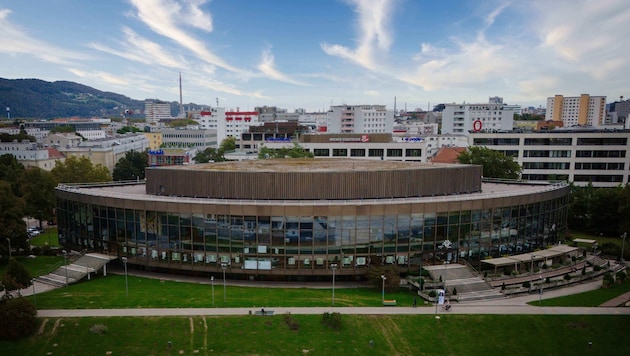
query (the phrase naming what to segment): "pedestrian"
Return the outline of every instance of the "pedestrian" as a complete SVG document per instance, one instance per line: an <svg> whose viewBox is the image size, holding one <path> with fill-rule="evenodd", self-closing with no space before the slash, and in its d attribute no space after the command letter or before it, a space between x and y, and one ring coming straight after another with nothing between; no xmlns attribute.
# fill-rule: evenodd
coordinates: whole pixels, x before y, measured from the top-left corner
<svg viewBox="0 0 630 356"><path fill-rule="evenodd" d="M369 346L372 347L374 346L374 344L373 340L370 340L369 342Z"/></svg>
<svg viewBox="0 0 630 356"><path fill-rule="evenodd" d="M172 349L172 342L170 341L168 341L168 348L169 350Z"/></svg>
<svg viewBox="0 0 630 356"><path fill-rule="evenodd" d="M416 308L417 306L417 301L416 297L414 297L413 302L413 308Z"/></svg>
<svg viewBox="0 0 630 356"><path fill-rule="evenodd" d="M261 310L262 315L264 316L265 315L265 311L263 307Z"/></svg>

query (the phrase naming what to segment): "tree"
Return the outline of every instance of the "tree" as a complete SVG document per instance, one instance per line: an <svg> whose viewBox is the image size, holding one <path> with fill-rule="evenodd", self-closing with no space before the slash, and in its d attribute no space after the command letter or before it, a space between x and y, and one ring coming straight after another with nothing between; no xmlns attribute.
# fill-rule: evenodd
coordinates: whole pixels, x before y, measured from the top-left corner
<svg viewBox="0 0 630 356"><path fill-rule="evenodd" d="M5 340L14 340L31 335L37 330L37 311L31 302L23 297L13 298L8 294L5 295L0 302L0 339Z"/></svg>
<svg viewBox="0 0 630 356"><path fill-rule="evenodd" d="M117 129L117 133L122 134L124 134L130 132L135 133L143 131L134 126L125 126L118 130Z"/></svg>
<svg viewBox="0 0 630 356"><path fill-rule="evenodd" d="M75 156L71 156L62 163L58 161L55 165L51 172L57 183L84 183L107 182L112 180L109 172L107 168L100 164L94 165L88 158L83 156L79 158Z"/></svg>
<svg viewBox="0 0 630 356"><path fill-rule="evenodd" d="M220 162L226 161L225 156L224 157L225 152L234 151L236 146L236 139L233 137L226 137L221 143L218 149L211 147L205 149L197 154L194 158L196 163Z"/></svg>
<svg viewBox="0 0 630 356"><path fill-rule="evenodd" d="M56 203L54 188L55 189L56 183L54 178L51 173L43 170L37 167L30 167L24 171L21 181L21 193L25 203L25 214L33 217L39 220L40 226L43 219L52 220Z"/></svg>
<svg viewBox="0 0 630 356"><path fill-rule="evenodd" d="M626 184L622 190L620 194L619 201L618 216L622 217L626 217L630 216L630 184ZM620 218L619 221L619 227L618 232L620 235L624 233L630 233L630 219L626 218Z"/></svg>
<svg viewBox="0 0 630 356"><path fill-rule="evenodd" d="M398 270L396 266L390 265L386 265L382 266L375 266L371 268L367 275L368 280L376 289L381 290L383 286L383 280L381 276L385 276L385 290L388 292L394 292L398 290L400 286L400 278Z"/></svg>
<svg viewBox="0 0 630 356"><path fill-rule="evenodd" d="M10 242L11 248L16 250L25 249L27 240L26 225L23 219L25 209L25 205L22 198L14 194L8 182L0 180L0 240L1 246L8 246L7 238ZM8 256L8 250L2 254Z"/></svg>
<svg viewBox="0 0 630 356"><path fill-rule="evenodd" d="M18 195L20 194L19 183L20 185L20 179L25 169L23 165L17 161L17 159L11 154L5 154L0 156L0 180L8 182L12 188L13 194Z"/></svg>
<svg viewBox="0 0 630 356"><path fill-rule="evenodd" d="M125 157L121 158L116 164L113 171L113 181L145 179L145 169L148 165L148 156L146 152L140 152L130 151L125 154Z"/></svg>
<svg viewBox="0 0 630 356"><path fill-rule="evenodd" d="M20 263L14 257L9 260L5 274L2 279L2 283L6 291L10 291L22 289L27 287L32 284L31 276L24 266Z"/></svg>
<svg viewBox="0 0 630 356"><path fill-rule="evenodd" d="M298 144L294 142L293 147L289 148L272 149L262 146L259 150L258 157L259 159L280 158L314 158L314 154L305 149Z"/></svg>
<svg viewBox="0 0 630 356"><path fill-rule="evenodd" d="M473 164L483 166L483 177L488 178L513 179L519 179L522 169L513 158L505 155L501 152L484 147L476 146L472 146L458 156L459 163L466 164Z"/></svg>

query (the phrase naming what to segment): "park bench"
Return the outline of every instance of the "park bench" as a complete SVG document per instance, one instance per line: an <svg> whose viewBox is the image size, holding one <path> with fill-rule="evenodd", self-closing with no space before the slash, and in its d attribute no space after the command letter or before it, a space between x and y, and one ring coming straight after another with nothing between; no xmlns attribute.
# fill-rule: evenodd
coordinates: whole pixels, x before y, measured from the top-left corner
<svg viewBox="0 0 630 356"><path fill-rule="evenodd" d="M383 302L383 306L395 306L397 305L396 300L384 300Z"/></svg>
<svg viewBox="0 0 630 356"><path fill-rule="evenodd" d="M267 310L261 311L263 310L257 310L256 312L255 310L255 315L265 316L269 316L274 315L274 311L272 310Z"/></svg>

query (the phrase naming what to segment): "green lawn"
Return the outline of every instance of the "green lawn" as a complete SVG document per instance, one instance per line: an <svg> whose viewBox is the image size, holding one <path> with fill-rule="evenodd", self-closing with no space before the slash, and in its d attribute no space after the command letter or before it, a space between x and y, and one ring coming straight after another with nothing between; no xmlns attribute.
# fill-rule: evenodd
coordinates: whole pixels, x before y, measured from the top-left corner
<svg viewBox="0 0 630 356"><path fill-rule="evenodd" d="M109 275L105 277L101 276L62 288L36 295L38 309L128 308L155 308L176 307L189 308L212 307L212 286L208 284L185 283L173 281L128 276L128 296L126 296L125 275ZM226 286L225 302L224 304L223 284L215 279L214 290L215 307L255 307L330 306L332 301L332 289L295 288L266 288ZM337 288L335 290L335 306L351 307L376 306L381 305L381 290L374 288ZM385 299L396 299L399 306L412 306L414 295L410 290L401 289L395 292L386 292Z"/></svg>
<svg viewBox="0 0 630 356"><path fill-rule="evenodd" d="M630 291L630 280L626 279L624 283L620 284L616 284L609 288L602 288L595 290L572 295L548 299L544 300L540 303L537 301L527 303L534 306L542 305L540 306L587 307L595 307L622 294Z"/></svg>
<svg viewBox="0 0 630 356"><path fill-rule="evenodd" d="M59 247L58 238L58 231L56 226L52 227L45 227L45 231L34 238L30 239L30 244L33 246L38 246L42 247L44 246L55 247Z"/></svg>
<svg viewBox="0 0 630 356"><path fill-rule="evenodd" d="M340 331L329 330L321 322L321 315L293 315L299 324L299 330L289 330L282 314L270 317L245 316L215 317L211 316L177 317L78 318L42 319L41 333L23 340L0 343L0 349L4 355L179 355L307 355L477 355L492 354L521 355L622 354L626 352L627 327L630 323L630 316L593 316L461 315L447 315L438 320L429 315L392 315L370 316L342 315L343 325ZM107 332L101 335L91 333L90 329L95 323L107 326ZM167 341L172 341L173 348L169 350Z"/></svg>
<svg viewBox="0 0 630 356"><path fill-rule="evenodd" d="M47 274L54 270L63 264L63 257L57 256L38 256L34 258L30 258L25 256L14 256L13 258L17 259L28 271L32 277L38 277L36 276ZM0 276L4 276L6 270L7 264L0 264Z"/></svg>

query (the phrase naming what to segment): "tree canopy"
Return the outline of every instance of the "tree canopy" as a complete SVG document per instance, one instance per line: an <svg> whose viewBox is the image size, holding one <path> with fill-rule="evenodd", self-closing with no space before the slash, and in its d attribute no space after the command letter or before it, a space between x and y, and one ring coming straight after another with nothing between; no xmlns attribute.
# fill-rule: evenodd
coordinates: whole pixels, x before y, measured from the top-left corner
<svg viewBox="0 0 630 356"><path fill-rule="evenodd" d="M113 181L145 179L145 169L148 165L148 156L146 152L129 151L125 155L125 157L121 158L116 164L113 171Z"/></svg>
<svg viewBox="0 0 630 356"><path fill-rule="evenodd" d="M3 250L2 255L9 256L7 239L9 239L11 248L17 250L27 248L27 242L26 225L23 219L25 215L25 207L24 200L19 196L14 194L10 184L0 179L0 246L3 246Z"/></svg>
<svg viewBox="0 0 630 356"><path fill-rule="evenodd" d="M37 167L30 167L24 171L22 176L20 190L25 203L25 214L33 217L39 220L41 225L41 220L51 220L53 219L56 202L54 190L57 184L52 174Z"/></svg>
<svg viewBox="0 0 630 356"><path fill-rule="evenodd" d="M259 159L280 158L314 158L314 154L309 151L298 144L294 142L293 147L289 148L272 149L267 147L263 146L259 149L258 157Z"/></svg>
<svg viewBox="0 0 630 356"><path fill-rule="evenodd" d="M236 146L236 139L233 137L226 137L221 143L218 149L211 147L205 149L197 154L194 158L196 163L220 162L226 161L225 156L224 156L226 152L234 151Z"/></svg>
<svg viewBox="0 0 630 356"><path fill-rule="evenodd" d="M108 168L100 164L94 165L89 158L83 156L79 158L75 156L69 156L63 163L58 161L56 162L55 167L50 171L57 183L82 183L105 182L112 180Z"/></svg>
<svg viewBox="0 0 630 356"><path fill-rule="evenodd" d="M511 157L507 156L501 152L484 147L478 146L472 146L458 156L458 161L463 164L471 164L483 166L483 178L517 179L519 178L522 170L518 163Z"/></svg>

